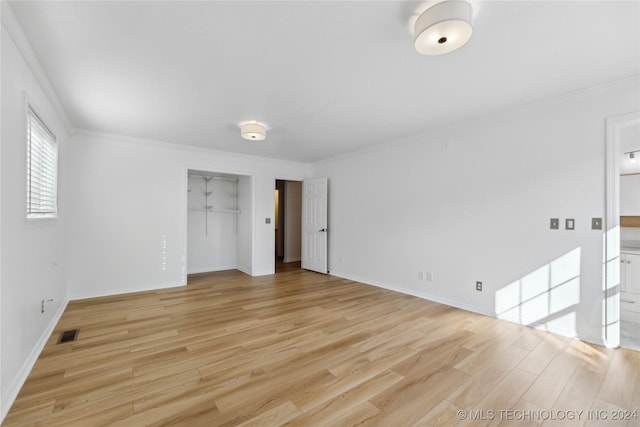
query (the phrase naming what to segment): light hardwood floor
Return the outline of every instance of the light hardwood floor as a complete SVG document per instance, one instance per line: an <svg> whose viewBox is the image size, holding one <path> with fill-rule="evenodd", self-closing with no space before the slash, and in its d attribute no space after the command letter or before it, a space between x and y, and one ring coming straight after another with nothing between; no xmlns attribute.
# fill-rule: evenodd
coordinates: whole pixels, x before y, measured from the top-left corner
<svg viewBox="0 0 640 427"><path fill-rule="evenodd" d="M253 278L236 271L194 275L186 287L71 302L5 420L5 426L120 426L171 425L200 426L275 426L284 424L305 426L514 425L590 425L639 426L640 420L612 421L617 411L640 410L640 352L622 349L612 350L347 280L289 268L277 275ZM55 345L60 331L80 327L77 342ZM543 420L552 416L557 418L582 410L579 420ZM596 415L609 419L598 423ZM459 411L470 418L460 420Z"/></svg>

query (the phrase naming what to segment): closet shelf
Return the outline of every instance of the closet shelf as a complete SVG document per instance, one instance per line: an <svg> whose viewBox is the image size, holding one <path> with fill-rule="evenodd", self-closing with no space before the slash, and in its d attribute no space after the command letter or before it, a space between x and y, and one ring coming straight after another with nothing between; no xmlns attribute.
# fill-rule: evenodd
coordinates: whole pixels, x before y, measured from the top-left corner
<svg viewBox="0 0 640 427"><path fill-rule="evenodd" d="M226 209L222 209L213 207L209 207L209 211L221 213L229 213L240 214L241 212L240 210Z"/></svg>
<svg viewBox="0 0 640 427"><path fill-rule="evenodd" d="M238 179L236 178L214 176L189 173L189 177L195 177L203 179L204 183L204 191L201 193L204 197L204 205L198 209L188 209L191 211L205 212L205 235L208 235L208 227L209 213L229 213L238 215L242 213L238 208L237 210L238 204L237 197L238 199ZM226 190L230 190L231 197L234 197L233 208L231 209L220 208L215 206L215 204L209 204L210 202L215 203L212 199L215 195L211 188L209 186L212 181L224 181L231 182L233 187L231 189L227 188ZM236 217L235 221L236 234L238 221ZM221 194L227 194L229 191L226 191ZM217 201L217 202L226 204L226 202ZM191 189L187 188L188 192L192 191Z"/></svg>
<svg viewBox="0 0 640 427"><path fill-rule="evenodd" d="M240 210L216 208L212 206L207 206L206 208L194 209L189 209L190 212L203 212L201 211L209 212L224 213L228 213L241 214Z"/></svg>

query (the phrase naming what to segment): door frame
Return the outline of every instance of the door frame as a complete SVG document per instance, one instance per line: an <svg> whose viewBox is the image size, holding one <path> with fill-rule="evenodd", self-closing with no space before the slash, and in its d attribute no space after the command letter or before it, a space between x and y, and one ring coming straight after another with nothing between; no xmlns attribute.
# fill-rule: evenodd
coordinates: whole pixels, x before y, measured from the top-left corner
<svg viewBox="0 0 640 427"><path fill-rule="evenodd" d="M603 266L604 270L603 333L604 342L607 347L620 347L620 342L620 242L620 226L619 222L620 208L620 152L621 146L620 135L623 128L640 125L640 111L606 118L605 177L604 251Z"/></svg>
<svg viewBox="0 0 640 427"><path fill-rule="evenodd" d="M274 190L277 189L277 181L281 181L285 183L285 189L286 187L286 182L295 182L299 183L303 186L304 180L303 178L274 178ZM286 231L286 227L287 217L282 210L284 210L284 206L286 206L286 192L285 190L283 202L284 200L283 206L279 207L282 209L280 214L284 216L284 227ZM275 196L274 199L274 228L276 227L275 214ZM273 271L275 275L277 273L275 265L276 262L274 257ZM302 203L300 206L300 216L302 219ZM275 242L276 237L274 232L274 250L276 246L276 240ZM300 237L302 240L302 232ZM286 239L286 233L285 235L285 241ZM297 262L292 260L291 262Z"/></svg>

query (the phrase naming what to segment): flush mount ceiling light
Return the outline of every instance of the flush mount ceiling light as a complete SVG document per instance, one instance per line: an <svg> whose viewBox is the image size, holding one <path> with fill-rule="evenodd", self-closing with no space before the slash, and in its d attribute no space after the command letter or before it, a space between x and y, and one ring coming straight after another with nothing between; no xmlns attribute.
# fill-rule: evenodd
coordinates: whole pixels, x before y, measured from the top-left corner
<svg viewBox="0 0 640 427"><path fill-rule="evenodd" d="M472 19L472 8L470 4L465 1L450 0L436 4L425 11L417 18L414 28L415 42L415 47L418 52L424 55L438 55L451 52L461 47L470 39L472 32L471 17Z"/></svg>
<svg viewBox="0 0 640 427"><path fill-rule="evenodd" d="M241 137L247 140L254 141L260 141L266 139L266 126L261 123L253 121L254 122L247 122L240 125L241 133Z"/></svg>

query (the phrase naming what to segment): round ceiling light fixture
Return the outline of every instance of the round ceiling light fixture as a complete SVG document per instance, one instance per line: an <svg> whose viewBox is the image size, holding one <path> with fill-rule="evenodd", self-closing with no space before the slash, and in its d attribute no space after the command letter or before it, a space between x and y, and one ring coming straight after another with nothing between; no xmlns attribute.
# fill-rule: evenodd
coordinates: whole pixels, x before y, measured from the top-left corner
<svg viewBox="0 0 640 427"><path fill-rule="evenodd" d="M266 137L266 127L264 124L254 121L250 122L247 122L240 125L241 137L247 140L254 141L263 141Z"/></svg>
<svg viewBox="0 0 640 427"><path fill-rule="evenodd" d="M420 54L427 55L438 55L451 52L463 46L470 38L472 34L472 27L471 23L472 15L472 8L470 4L465 1L449 0L436 4L425 11L417 18L414 28L415 42L415 48Z"/></svg>

